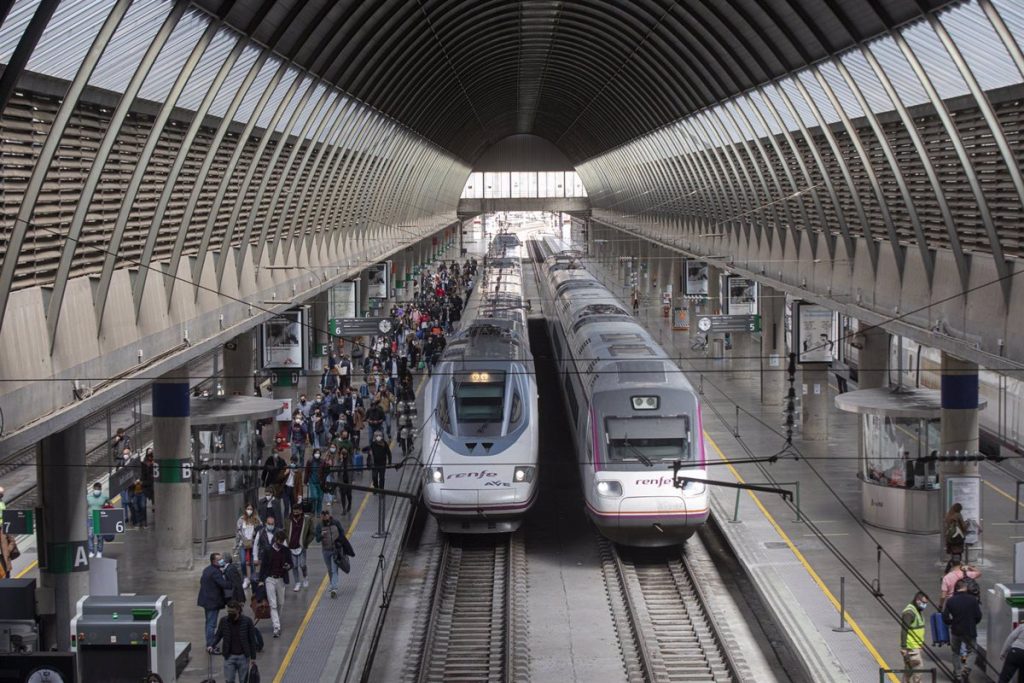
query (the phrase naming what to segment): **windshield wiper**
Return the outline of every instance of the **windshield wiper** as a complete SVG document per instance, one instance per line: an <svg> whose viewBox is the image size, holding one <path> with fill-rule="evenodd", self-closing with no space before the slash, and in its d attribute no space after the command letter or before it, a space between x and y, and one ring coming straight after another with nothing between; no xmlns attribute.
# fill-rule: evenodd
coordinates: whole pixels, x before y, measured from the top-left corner
<svg viewBox="0 0 1024 683"><path fill-rule="evenodd" d="M648 467L653 467L653 461L634 446L629 443L628 440L623 440L622 445L629 449L637 458L641 463Z"/></svg>

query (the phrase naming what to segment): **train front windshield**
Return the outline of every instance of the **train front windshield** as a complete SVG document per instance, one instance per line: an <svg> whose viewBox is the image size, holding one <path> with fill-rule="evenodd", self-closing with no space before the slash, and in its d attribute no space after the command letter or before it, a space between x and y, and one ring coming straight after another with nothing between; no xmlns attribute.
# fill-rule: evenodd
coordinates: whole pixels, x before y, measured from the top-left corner
<svg viewBox="0 0 1024 683"><path fill-rule="evenodd" d="M474 371L456 375L454 379L453 393L456 413L456 419L459 425L459 433L463 435L500 435L504 412L506 376L504 371Z"/></svg>
<svg viewBox="0 0 1024 683"><path fill-rule="evenodd" d="M628 419L610 418L606 419L607 449L607 458L609 465L613 467L617 465L624 469L643 469L657 465L661 466L676 460L686 461L692 459L690 421L687 416L669 418L632 418Z"/></svg>

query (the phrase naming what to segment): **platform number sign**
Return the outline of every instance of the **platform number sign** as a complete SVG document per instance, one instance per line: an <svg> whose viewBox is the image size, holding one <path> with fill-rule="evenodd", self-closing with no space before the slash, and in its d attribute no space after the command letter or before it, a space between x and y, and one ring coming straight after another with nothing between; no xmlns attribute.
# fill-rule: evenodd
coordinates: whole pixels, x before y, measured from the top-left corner
<svg viewBox="0 0 1024 683"><path fill-rule="evenodd" d="M34 534L34 510L16 510L8 509L3 512L3 531L5 534L20 535Z"/></svg>
<svg viewBox="0 0 1024 683"><path fill-rule="evenodd" d="M123 509L111 508L113 509L99 509L92 512L93 533L100 535L107 536L125 531L125 517Z"/></svg>
<svg viewBox="0 0 1024 683"><path fill-rule="evenodd" d="M192 481L193 467L193 463L191 459L167 460L158 460L153 463L153 473L154 479L164 483L189 483Z"/></svg>

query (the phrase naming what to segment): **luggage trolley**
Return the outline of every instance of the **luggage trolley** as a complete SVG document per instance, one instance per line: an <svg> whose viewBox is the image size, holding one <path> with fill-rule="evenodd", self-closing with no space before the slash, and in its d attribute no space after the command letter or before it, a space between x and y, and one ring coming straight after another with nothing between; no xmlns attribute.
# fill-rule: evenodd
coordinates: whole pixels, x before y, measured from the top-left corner
<svg viewBox="0 0 1024 683"><path fill-rule="evenodd" d="M78 603L76 616L71 620L71 651L77 653L81 680L111 683L137 683L150 673L156 673L165 681L174 681L176 677L173 614L173 602L166 596L127 596L85 596Z"/></svg>

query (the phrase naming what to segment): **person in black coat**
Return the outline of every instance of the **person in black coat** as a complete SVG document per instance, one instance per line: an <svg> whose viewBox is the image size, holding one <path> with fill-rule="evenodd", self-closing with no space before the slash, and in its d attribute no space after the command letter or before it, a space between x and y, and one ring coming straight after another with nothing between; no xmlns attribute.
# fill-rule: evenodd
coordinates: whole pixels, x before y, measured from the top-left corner
<svg viewBox="0 0 1024 683"><path fill-rule="evenodd" d="M244 587L244 580L238 564L234 562L231 554L224 554L226 565L224 571L224 576L228 581L231 587L230 591L232 599L244 604L246 597Z"/></svg>
<svg viewBox="0 0 1024 683"><path fill-rule="evenodd" d="M370 457L369 459L372 470L372 487L379 489L383 489L385 485L385 477L386 467L392 464L392 453L389 445L385 440L381 431L377 431L374 436L368 449Z"/></svg>
<svg viewBox="0 0 1024 683"><path fill-rule="evenodd" d="M224 606L231 587L230 583L224 575L224 570L227 563L220 553L211 553L210 558L210 564L203 570L200 580L200 588L197 600L197 605L205 610L206 621L205 626L206 646L211 648L216 629L219 612Z"/></svg>
<svg viewBox="0 0 1024 683"><path fill-rule="evenodd" d="M942 612L943 620L950 628L950 646L953 656L954 680L969 679L971 667L966 665L967 658L974 654L976 664L977 658L977 625L983 619L979 599L969 592L969 585L967 580L962 579L956 583L955 594L946 601ZM962 645L966 652L961 656Z"/></svg>
<svg viewBox="0 0 1024 683"><path fill-rule="evenodd" d="M240 683L245 683L248 679L251 664L255 660L258 649L258 643L254 621L242 613L242 604L235 599L227 603L227 615L219 621L212 644L207 647L208 652L213 653L218 644L222 644L221 652L224 658L224 678L227 683L234 683L236 679Z"/></svg>

